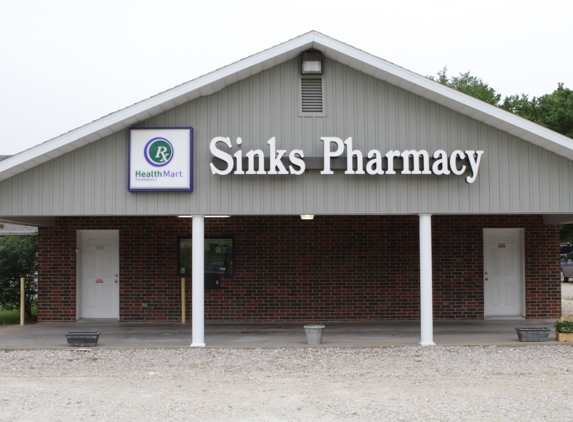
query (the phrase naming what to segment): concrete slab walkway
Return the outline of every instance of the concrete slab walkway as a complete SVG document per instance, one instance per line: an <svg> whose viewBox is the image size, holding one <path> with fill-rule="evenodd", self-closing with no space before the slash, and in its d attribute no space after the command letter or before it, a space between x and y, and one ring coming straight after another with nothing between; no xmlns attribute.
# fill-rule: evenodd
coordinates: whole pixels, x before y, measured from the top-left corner
<svg viewBox="0 0 573 422"><path fill-rule="evenodd" d="M291 348L314 347L368 347L417 346L420 341L420 322L407 322L385 321L373 323L326 323L322 344L318 346L308 346L302 323L250 323L206 324L205 329L206 348ZM130 323L106 320L85 320L71 323L43 323L21 326L0 326L0 350L51 349L71 349L66 342L65 333L75 331L101 331L97 348L116 349L134 348L139 349L184 348L190 347L191 339L191 324L169 323ZM495 345L500 346L523 346L535 344L568 344L555 342L554 320L536 320L511 320L447 321L434 323L434 341L437 346ZM514 327L547 327L552 329L547 342L520 342Z"/></svg>

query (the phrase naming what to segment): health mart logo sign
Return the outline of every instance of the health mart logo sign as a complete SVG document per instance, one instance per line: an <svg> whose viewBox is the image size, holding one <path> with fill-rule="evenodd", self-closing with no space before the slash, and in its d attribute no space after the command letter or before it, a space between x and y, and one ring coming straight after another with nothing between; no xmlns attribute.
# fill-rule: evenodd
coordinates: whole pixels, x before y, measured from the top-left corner
<svg viewBox="0 0 573 422"><path fill-rule="evenodd" d="M129 130L129 165L128 188L129 192L148 191L193 191L193 127L185 128L135 128Z"/></svg>

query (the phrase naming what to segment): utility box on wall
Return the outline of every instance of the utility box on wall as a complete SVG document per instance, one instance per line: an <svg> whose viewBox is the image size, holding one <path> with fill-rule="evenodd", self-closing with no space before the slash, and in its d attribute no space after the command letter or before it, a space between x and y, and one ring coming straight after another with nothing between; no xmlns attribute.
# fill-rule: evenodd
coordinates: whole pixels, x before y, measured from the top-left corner
<svg viewBox="0 0 573 422"><path fill-rule="evenodd" d="M204 280L204 286L205 290L219 289L221 288L221 284L220 275L214 274L207 274L206 272Z"/></svg>

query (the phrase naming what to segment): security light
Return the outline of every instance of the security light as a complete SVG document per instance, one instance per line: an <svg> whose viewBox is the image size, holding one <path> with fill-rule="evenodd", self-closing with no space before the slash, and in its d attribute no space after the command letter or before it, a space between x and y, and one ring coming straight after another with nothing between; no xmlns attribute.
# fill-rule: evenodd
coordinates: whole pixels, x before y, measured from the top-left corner
<svg viewBox="0 0 573 422"><path fill-rule="evenodd" d="M323 54L317 50L312 49L301 53L300 57L300 61L301 67L300 69L301 75L323 75L324 59Z"/></svg>

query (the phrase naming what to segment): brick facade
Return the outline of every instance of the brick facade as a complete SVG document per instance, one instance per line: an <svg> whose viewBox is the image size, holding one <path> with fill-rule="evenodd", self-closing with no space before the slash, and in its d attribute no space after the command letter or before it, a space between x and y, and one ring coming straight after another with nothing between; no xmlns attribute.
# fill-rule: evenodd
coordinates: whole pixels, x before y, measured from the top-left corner
<svg viewBox="0 0 573 422"><path fill-rule="evenodd" d="M311 221L303 221L297 216L277 217L235 217L228 219L205 219L205 237L232 237L234 241L234 274L222 278L222 289L205 291L205 322L284 321L346 321L419 320L419 254L418 216L317 216ZM191 220L171 217L62 217L56 219L56 226L39 229L39 321L73 321L76 317L76 230L117 229L120 233L120 320L125 321L180 321L180 278L177 274L177 238L191 236ZM483 228L523 228L525 232L526 313L528 318L558 318L561 310L559 275L559 226L544 224L539 215L505 216L436 216L432 218L433 235L434 319L483 319ZM187 320L191 319L191 280L187 280Z"/></svg>

